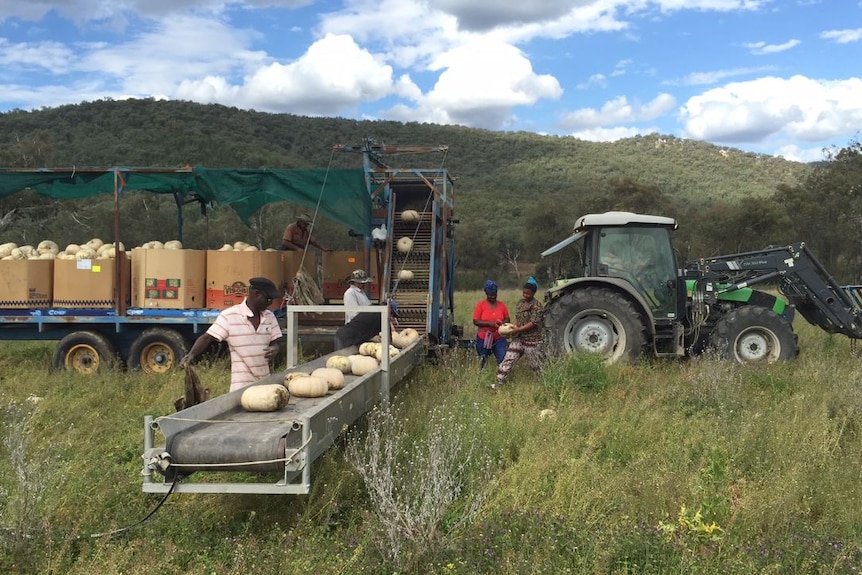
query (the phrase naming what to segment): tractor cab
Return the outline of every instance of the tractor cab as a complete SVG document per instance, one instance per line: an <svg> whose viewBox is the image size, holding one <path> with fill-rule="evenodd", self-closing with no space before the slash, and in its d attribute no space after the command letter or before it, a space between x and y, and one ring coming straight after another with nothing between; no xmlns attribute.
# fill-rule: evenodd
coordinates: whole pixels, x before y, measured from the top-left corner
<svg viewBox="0 0 862 575"><path fill-rule="evenodd" d="M677 298L678 276L671 235L677 223L673 218L635 214L627 212L608 212L600 214L590 214L577 219L572 236L541 254L547 256L573 244L576 254L575 275L557 282L559 286L581 278L613 278L625 281L638 293L656 320L677 318Z"/></svg>

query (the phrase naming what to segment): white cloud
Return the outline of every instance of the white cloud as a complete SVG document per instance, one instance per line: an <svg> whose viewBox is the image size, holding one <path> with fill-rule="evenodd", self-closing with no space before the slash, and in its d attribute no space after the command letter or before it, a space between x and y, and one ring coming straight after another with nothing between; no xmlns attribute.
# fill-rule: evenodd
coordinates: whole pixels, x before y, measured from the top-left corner
<svg viewBox="0 0 862 575"><path fill-rule="evenodd" d="M748 48L751 54L756 55L764 55L778 53L794 48L802 42L796 39L792 39L782 44L768 44L763 41L743 44L744 47Z"/></svg>
<svg viewBox="0 0 862 575"><path fill-rule="evenodd" d="M826 158L822 147L804 148L792 144L782 146L777 149L774 154L775 156L782 157L790 161L809 163L809 162L822 161Z"/></svg>
<svg viewBox="0 0 862 575"><path fill-rule="evenodd" d="M835 81L817 80L797 75L788 79L768 77L746 82L734 83L707 91L688 100L681 110L681 118L688 136L696 139L726 143L761 142L773 135L783 133L796 139L813 142L844 136L858 129L862 122L862 80L855 78Z"/></svg>
<svg viewBox="0 0 862 575"><path fill-rule="evenodd" d="M754 68L736 68L703 72L692 72L682 79L682 84L687 85L707 85L716 83L727 78L764 72L772 69L772 67L758 67Z"/></svg>
<svg viewBox="0 0 862 575"><path fill-rule="evenodd" d="M658 132L658 129L654 127L641 129L633 127L621 127L601 128L594 128L572 132L570 136L583 140L597 142L610 142L635 136L639 134L646 134Z"/></svg>
<svg viewBox="0 0 862 575"><path fill-rule="evenodd" d="M222 78L206 78L200 81L185 82L176 93L178 97L206 102L218 101L260 110L310 115L336 115L364 101L373 101L388 95L393 89L392 68L378 61L372 54L361 48L348 36L328 35L313 44L301 58L289 64L272 63L256 70L244 80L242 85L232 86Z"/></svg>
<svg viewBox="0 0 862 575"><path fill-rule="evenodd" d="M537 74L533 71L530 61L514 46L488 39L477 39L438 56L429 66L435 71L442 70L435 85L427 94L415 99L416 105L414 109L404 106L395 107L385 112L384 116L392 119L424 121L463 125L491 129L501 129L509 124L514 106L531 106L541 99L557 99L562 93L562 88L553 76Z"/></svg>
<svg viewBox="0 0 862 575"><path fill-rule="evenodd" d="M832 40L840 44L853 43L862 40L862 28L855 29L833 30L823 32L820 34L820 38Z"/></svg>
<svg viewBox="0 0 862 575"><path fill-rule="evenodd" d="M629 103L627 98L623 96L618 97L607 102L598 110L594 108L584 108L570 112L561 119L560 124L564 129L574 131L601 127L608 125L652 120L672 110L676 104L675 99L670 94L662 93L646 104L640 104L639 102Z"/></svg>

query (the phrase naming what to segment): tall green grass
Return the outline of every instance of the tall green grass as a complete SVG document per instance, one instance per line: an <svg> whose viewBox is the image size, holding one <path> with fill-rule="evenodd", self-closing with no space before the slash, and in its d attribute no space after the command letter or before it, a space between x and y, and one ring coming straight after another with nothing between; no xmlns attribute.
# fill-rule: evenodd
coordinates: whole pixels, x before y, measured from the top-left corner
<svg viewBox="0 0 862 575"><path fill-rule="evenodd" d="M146 523L114 536L105 535L141 520L162 497L141 492L143 416L168 414L184 385L180 371L156 379L139 373L112 372L91 378L49 372L50 346L36 343L5 343L0 349L0 572L62 574L395 573L500 574L555 573L823 573L862 573L862 372L847 340L799 323L801 355L795 362L753 368L707 358L606 366L587 357L572 357L549 364L540 378L519 363L502 391L489 391L493 369L479 370L474 351L456 349L438 363L418 366L395 394L390 420L364 420L314 464L309 496L174 494ZM391 521L394 511L411 510L409 501L442 508L428 515L413 535ZM228 362L197 365L201 380L217 394L228 390ZM370 469L369 436L383 449L392 448L390 464ZM388 483L405 498L389 498L389 512L373 492ZM455 303L468 319L481 291ZM520 293L500 294L513 307Z"/></svg>

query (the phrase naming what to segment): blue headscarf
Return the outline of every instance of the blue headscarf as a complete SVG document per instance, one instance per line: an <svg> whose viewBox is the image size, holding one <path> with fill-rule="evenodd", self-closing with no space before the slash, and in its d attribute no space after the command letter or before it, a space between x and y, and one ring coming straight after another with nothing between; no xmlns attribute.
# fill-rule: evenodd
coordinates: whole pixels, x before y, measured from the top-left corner
<svg viewBox="0 0 862 575"><path fill-rule="evenodd" d="M491 280L487 280L484 285L484 293L488 294L498 293L498 287L495 282Z"/></svg>
<svg viewBox="0 0 862 575"><path fill-rule="evenodd" d="M525 282L524 288L532 289L534 293L538 291L538 284L534 277L530 276L526 283Z"/></svg>

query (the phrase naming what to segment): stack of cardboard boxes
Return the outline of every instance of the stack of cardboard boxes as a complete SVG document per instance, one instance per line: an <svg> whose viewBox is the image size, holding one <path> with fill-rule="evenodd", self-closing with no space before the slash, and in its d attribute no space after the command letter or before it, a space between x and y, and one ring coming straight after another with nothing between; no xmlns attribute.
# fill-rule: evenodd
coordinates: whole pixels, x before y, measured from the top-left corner
<svg viewBox="0 0 862 575"><path fill-rule="evenodd" d="M319 254L315 252L251 251L221 251L150 249L135 248L129 253L123 252L117 259L53 260L16 260L0 262L0 309L59 308L113 309L120 298L126 306L149 309L222 309L241 302L248 292L248 280L253 277L267 277L277 285L291 282L301 267L316 281ZM354 269L365 268L365 253L360 251L322 253L322 290L326 300L340 300L347 286L346 279ZM376 261L372 268L371 297L376 299L378 271Z"/></svg>

